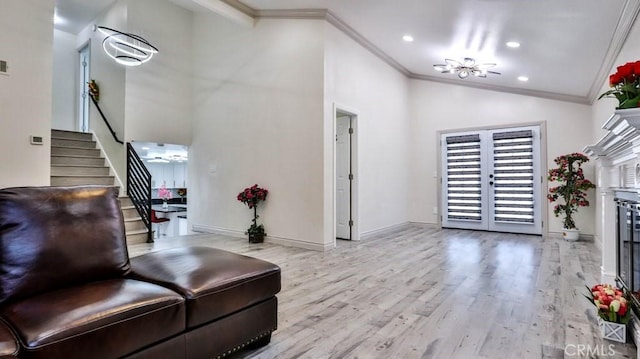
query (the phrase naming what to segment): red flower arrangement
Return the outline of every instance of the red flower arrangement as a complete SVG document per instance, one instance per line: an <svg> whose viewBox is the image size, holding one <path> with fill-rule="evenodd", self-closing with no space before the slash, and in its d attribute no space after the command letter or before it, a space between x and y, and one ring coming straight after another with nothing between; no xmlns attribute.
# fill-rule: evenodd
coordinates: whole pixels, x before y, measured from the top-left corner
<svg viewBox="0 0 640 359"><path fill-rule="evenodd" d="M609 76L609 84L612 89L600 95L598 99L608 97L617 99L619 103L617 109L621 109L634 108L640 106L640 61L630 62L617 67L617 72Z"/></svg>
<svg viewBox="0 0 640 359"><path fill-rule="evenodd" d="M237 195L237 200L246 204L250 209L254 209L254 217L252 221L253 223L245 233L250 235L250 239L254 236L262 236L266 235L263 224L257 225L257 220L259 217L257 214L257 208L260 201L266 200L268 194L268 190L260 187L256 184L252 186L247 188L246 188L241 192Z"/></svg>
<svg viewBox="0 0 640 359"><path fill-rule="evenodd" d="M623 324L626 324L630 319L630 304L628 298L622 290L610 284L598 284L590 288L590 296L586 296L598 309L598 313L599 317L606 321Z"/></svg>
<svg viewBox="0 0 640 359"><path fill-rule="evenodd" d="M550 188L547 197L550 202L557 201L561 196L565 204L557 204L554 208L554 214L557 218L563 213L565 217L563 223L565 229L576 229L575 223L572 216L582 205L584 207L589 206L589 202L586 198L586 190L596 187L590 180L584 178L584 174L581 165L589 161L588 157L580 153L571 153L571 154L559 156L554 161L559 167L550 169L548 175L548 180L562 183L561 185Z"/></svg>

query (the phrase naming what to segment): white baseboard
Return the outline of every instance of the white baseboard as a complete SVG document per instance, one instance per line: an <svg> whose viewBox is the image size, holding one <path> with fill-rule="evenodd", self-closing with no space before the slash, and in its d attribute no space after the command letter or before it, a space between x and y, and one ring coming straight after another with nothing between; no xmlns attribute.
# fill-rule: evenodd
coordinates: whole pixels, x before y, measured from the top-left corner
<svg viewBox="0 0 640 359"><path fill-rule="evenodd" d="M227 228L211 226L192 224L192 231L197 232L211 233L225 235L238 238L243 238L247 236L242 231L227 229Z"/></svg>
<svg viewBox="0 0 640 359"><path fill-rule="evenodd" d="M326 251L331 250L335 247L333 243L324 244L315 243L296 239L267 235L264 242L294 247L318 251ZM233 237L246 239L247 235L242 231L234 230L226 228L213 226L201 225L194 224L191 229L195 232L199 232L219 234Z"/></svg>
<svg viewBox="0 0 640 359"><path fill-rule="evenodd" d="M265 238L265 242L277 244L294 247L312 250L317 251L322 251L322 252L331 250L335 248L334 243L322 244L310 242L294 239L287 238L268 235Z"/></svg>
<svg viewBox="0 0 640 359"><path fill-rule="evenodd" d="M440 225L436 223L420 222L410 221L409 224L422 227L424 228L441 229L441 227Z"/></svg>
<svg viewBox="0 0 640 359"><path fill-rule="evenodd" d="M363 237L371 236L377 234L392 230L406 226L410 224L409 222L404 222L402 223L401 223L384 227L372 230L361 232L360 236Z"/></svg>

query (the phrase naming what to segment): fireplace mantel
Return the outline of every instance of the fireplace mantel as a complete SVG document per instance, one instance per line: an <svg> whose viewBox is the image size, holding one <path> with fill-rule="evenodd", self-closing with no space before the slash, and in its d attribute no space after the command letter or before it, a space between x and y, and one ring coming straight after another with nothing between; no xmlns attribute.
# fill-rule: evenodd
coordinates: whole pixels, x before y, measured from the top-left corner
<svg viewBox="0 0 640 359"><path fill-rule="evenodd" d="M603 165L613 166L639 157L640 151L640 108L631 109L617 110L614 113L602 127L607 131L606 135L595 144L586 147L584 151L590 156L603 161Z"/></svg>

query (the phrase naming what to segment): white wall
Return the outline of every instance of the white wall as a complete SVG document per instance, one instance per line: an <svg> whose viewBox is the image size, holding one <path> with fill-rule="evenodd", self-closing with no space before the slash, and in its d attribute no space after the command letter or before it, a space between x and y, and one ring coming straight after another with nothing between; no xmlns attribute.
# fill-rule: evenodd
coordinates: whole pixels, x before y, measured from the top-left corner
<svg viewBox="0 0 640 359"><path fill-rule="evenodd" d="M409 81L405 76L394 69L330 24L325 23L325 137L325 214L327 241L333 242L332 234L335 225L333 208L334 186L333 160L334 128L333 105L345 106L358 112L358 120L356 133L358 158L355 176L359 184L358 201L358 210L359 232L364 233L408 222L408 185L412 170L409 165L409 118L408 113Z"/></svg>
<svg viewBox="0 0 640 359"><path fill-rule="evenodd" d="M546 122L547 130L547 157L543 187L546 195L546 174L549 167L554 165L553 159L560 155L572 152L581 152L592 139L591 112L590 106L458 86L418 80L411 80L411 114L412 122L411 177L410 186L412 190L409 212L412 222L438 223L438 217L432 214L432 208L438 206L439 180L433 176L438 167L439 146L437 131L465 129L492 126L511 126L523 123ZM581 208L576 218L577 225L583 234L593 235L595 230L594 225L594 206ZM546 228L551 232L560 232L562 228L561 218L554 217L552 210L553 206L545 199L541 198L547 205L549 218L544 220ZM591 162L584 172L588 179L596 180ZM590 191L589 198L594 203L594 191Z"/></svg>
<svg viewBox="0 0 640 359"><path fill-rule="evenodd" d="M125 122L125 140L147 141L189 145L191 141L192 96L191 92L192 76L191 72L192 60L192 31L193 13L165 0L136 0L128 2L127 31L143 37L160 50L149 62L137 67L128 68L126 77Z"/></svg>
<svg viewBox="0 0 640 359"><path fill-rule="evenodd" d="M324 21L303 20L261 20L253 27L243 26L218 16L199 14L194 19L193 53L194 71L198 75L194 82L193 99L194 112L193 137L189 161L189 222L198 228L209 230L226 230L241 234L251 225L252 211L236 200L236 195L246 187L256 183L270 190L269 198L259 210L259 222L264 223L269 240L277 240L320 249L324 247L323 214L323 40Z"/></svg>
<svg viewBox="0 0 640 359"><path fill-rule="evenodd" d="M81 48L90 40L90 54L91 58L90 69L90 78L96 81L100 89L99 105L120 140L124 140L125 120L125 94L126 72L124 66L118 64L105 54L102 48L102 41L105 35L98 31L93 32L93 24L126 31L127 19L127 0L120 0L89 24L79 33L76 48ZM89 127L96 135L102 145L103 150L109 159L117 175L124 180L126 171L126 160L124 146L115 141L94 105L90 102L90 112Z"/></svg>
<svg viewBox="0 0 640 359"><path fill-rule="evenodd" d="M0 153L0 188L13 186L50 185L50 138L52 99L53 31L53 0L16 0L14 1L3 1L0 13L0 59L8 62L9 76L0 75L0 141L3 149ZM38 146L30 145L29 135L44 137L44 144Z"/></svg>
<svg viewBox="0 0 640 359"><path fill-rule="evenodd" d="M75 88L78 77L77 71L78 65L77 36L60 30L54 29L53 46L53 99L52 128L56 129L73 131L77 131L77 105Z"/></svg>

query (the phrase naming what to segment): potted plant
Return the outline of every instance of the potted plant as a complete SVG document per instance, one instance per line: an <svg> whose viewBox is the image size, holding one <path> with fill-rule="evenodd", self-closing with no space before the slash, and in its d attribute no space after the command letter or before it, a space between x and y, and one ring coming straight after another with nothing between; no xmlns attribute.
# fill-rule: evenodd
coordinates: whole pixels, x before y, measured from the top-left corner
<svg viewBox="0 0 640 359"><path fill-rule="evenodd" d="M261 243L266 235L263 224L258 225L257 222L258 217L257 211L258 203L265 200L268 194L268 190L260 187L256 184L241 191L237 196L238 201L245 203L249 208L254 210L254 217L252 221L252 224L244 234L248 234L250 243Z"/></svg>
<svg viewBox="0 0 640 359"><path fill-rule="evenodd" d="M631 317L631 313L629 300L627 296L621 289L609 284L598 284L589 289L589 295L585 297L591 301L596 307L598 311L598 322L603 338L624 343L626 340L626 325L629 321Z"/></svg>
<svg viewBox="0 0 640 359"><path fill-rule="evenodd" d="M563 237L568 240L577 240L579 236L579 231L574 222L573 214L577 212L578 208L589 206L589 202L586 198L586 191L591 188L595 188L594 184L584 177L582 164L589 161L588 157L580 153L573 153L557 157L554 162L559 166L549 170L548 177L549 181L559 182L560 185L550 188L547 197L550 202L554 202L562 198L565 204L556 204L554 208L554 215L558 217L563 214Z"/></svg>
<svg viewBox="0 0 640 359"><path fill-rule="evenodd" d="M600 95L598 99L607 98L616 98L618 101L618 105L615 109L626 109L639 107L640 101L640 61L630 62L617 67L617 71L609 76L609 84L612 89Z"/></svg>

